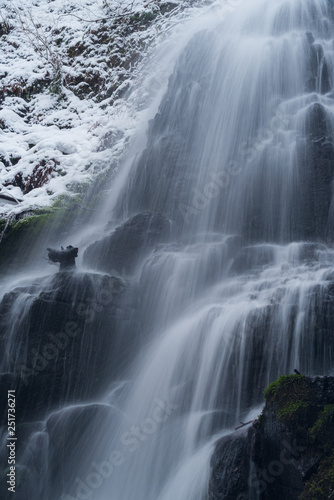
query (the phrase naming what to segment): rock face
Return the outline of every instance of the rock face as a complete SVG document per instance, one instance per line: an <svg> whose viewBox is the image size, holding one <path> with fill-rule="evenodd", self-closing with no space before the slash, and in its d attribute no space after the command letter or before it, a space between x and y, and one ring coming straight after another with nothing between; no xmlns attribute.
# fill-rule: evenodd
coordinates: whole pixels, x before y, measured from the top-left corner
<svg viewBox="0 0 334 500"><path fill-rule="evenodd" d="M266 390L266 405L261 415L247 431L238 431L218 441L211 462L211 475L209 487L209 500L254 500L322 500L330 498L334 491L334 377L308 377L297 375L281 377Z"/></svg>
<svg viewBox="0 0 334 500"><path fill-rule="evenodd" d="M121 197L122 203L116 208L122 214L122 205L126 204L130 211L135 213L154 208L158 212L166 214L177 224L185 221L181 218L180 205L192 205L193 194L191 186L195 189L197 185L197 177L196 172L201 158L193 144L202 143L203 134L208 134L201 115L205 108L212 67L210 60L207 56L207 49L214 46L217 42L216 34L204 30L192 38L177 62L175 70L169 80L167 91L159 107L159 111L149 125L147 136L147 146L136 162L135 175L131 178Z"/></svg>
<svg viewBox="0 0 334 500"><path fill-rule="evenodd" d="M318 103L314 103L309 109L305 125L306 141L302 141L299 146L299 190L296 194L295 213L295 225L293 229L297 238L308 240L319 240L320 238L324 241L333 240L333 228L331 220L331 206L332 194L331 185L334 173L334 166L333 133L331 123L324 107Z"/></svg>
<svg viewBox="0 0 334 500"><path fill-rule="evenodd" d="M36 282L29 286L16 289L5 296L0 304L1 350L5 353L1 368L0 385L3 378L6 384L10 378L12 388L18 390L19 411L20 421L36 416L61 402L89 397L97 391L105 373L109 372L119 361L114 349L118 342L119 330L118 325L122 318L122 303L125 287L123 281L112 276L71 272L60 272ZM1 414L6 408L5 404L0 408Z"/></svg>
<svg viewBox="0 0 334 500"><path fill-rule="evenodd" d="M250 463L248 455L248 446L247 429L236 433L234 433L219 440L216 446L215 452L211 461L211 477L209 487L209 498L217 500L234 500L238 498L238 495L247 494L248 490L247 479L249 475Z"/></svg>
<svg viewBox="0 0 334 500"><path fill-rule="evenodd" d="M170 225L169 221L166 217L159 213L143 212L132 217L123 224L115 229L113 233L105 238L89 246L84 255L84 263L94 269L98 269L105 272L111 272L116 270L119 273L131 273L135 268L140 258L152 251L157 243L163 241L168 236L170 229Z"/></svg>
<svg viewBox="0 0 334 500"><path fill-rule="evenodd" d="M96 462L92 461L92 455L87 453L87 449L94 449L96 442L102 442L106 431L110 432L117 424L120 415L116 409L106 404L92 404L69 407L51 414L46 423L46 431L48 439L50 453L49 458L49 475L52 494L52 499L57 499L70 494L75 498L80 498L78 491L85 489L87 494L90 488L83 481L90 475L101 483L112 471L112 465L109 461L108 453L96 452ZM76 473L80 469L80 478Z"/></svg>
<svg viewBox="0 0 334 500"><path fill-rule="evenodd" d="M130 286L121 279L108 275L67 271L36 280L29 285L18 287L4 296L0 304L0 346L3 353L3 359L0 369L0 413L3 423L7 421L8 404L7 393L9 389L15 390L16 399L17 473L17 488L15 496L19 500L59 500L63 492L81 498L77 491L81 491L76 481L77 467L84 469L95 477L96 473L83 450L94 446L94 440L103 441L101 433L115 425L120 415L114 407L108 404L93 404L105 389L106 380L119 376L137 342L132 321L133 309L129 300ZM7 448L0 449L0 498L8 498L7 484L4 477L7 472ZM97 456L98 467L106 458Z"/></svg>

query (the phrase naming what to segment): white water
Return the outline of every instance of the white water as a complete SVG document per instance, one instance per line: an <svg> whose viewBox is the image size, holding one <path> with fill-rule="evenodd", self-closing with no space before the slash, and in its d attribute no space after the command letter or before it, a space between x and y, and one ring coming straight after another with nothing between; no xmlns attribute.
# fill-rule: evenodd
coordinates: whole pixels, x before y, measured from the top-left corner
<svg viewBox="0 0 334 500"><path fill-rule="evenodd" d="M83 451L88 467L79 471L71 464L86 491L65 484L65 491L78 499L114 500L206 500L211 456L217 439L228 432L251 412L254 417L263 401L263 391L270 382L296 368L306 374L333 374L334 347L331 335L331 288L334 260L332 225L331 156L317 165L314 160L317 144L330 144L334 112L332 88L334 55L332 35L333 28L327 0L243 0L224 21L210 21L210 27L194 36L177 61L157 115L149 126L146 146L142 146L142 134L136 144L136 158L125 166L115 183L104 213L107 219L120 221L145 210L162 212L170 218L172 229L171 242L162 244L138 266L137 273L146 344L140 352L133 353L133 362L126 372L127 380L109 389L103 402L115 406L123 418L96 430L95 444ZM94 485L95 465L111 460L117 450L118 460L112 471ZM326 124L314 125L315 103L322 106ZM15 350L15 340L7 348Z"/></svg>
<svg viewBox="0 0 334 500"><path fill-rule="evenodd" d="M252 407L261 403L264 388L279 375L291 373L295 367L308 374L333 374L333 344L326 334L315 336L317 321L327 312L318 308L324 302L334 260L334 251L327 246L332 239L331 222L331 187L325 180L320 191L312 194L315 167L309 159L314 135L307 122L314 104L319 102L326 112L327 134L331 134L334 108L330 88L333 77L333 41L327 0L253 0L242 2L224 23L212 23L211 30L194 37L179 60L157 117L149 129L147 149L131 168L118 197L118 214L124 217L145 209L167 213L175 227L176 242L160 247L145 263L141 271L141 283L149 284L148 293L142 300L151 340L138 358L128 378L135 382L126 395L122 410L127 417L116 429L104 429L103 443L91 451L91 456L103 460L114 450L120 450L124 461L92 495L99 500L204 500L207 496L210 457L218 434L238 423ZM154 421L155 410L162 404L172 405L164 423ZM165 141L174 153L165 161ZM317 46L317 63L310 62L314 54L312 44ZM306 244L307 240L323 242L319 245ZM325 58L329 75L324 73Z"/></svg>

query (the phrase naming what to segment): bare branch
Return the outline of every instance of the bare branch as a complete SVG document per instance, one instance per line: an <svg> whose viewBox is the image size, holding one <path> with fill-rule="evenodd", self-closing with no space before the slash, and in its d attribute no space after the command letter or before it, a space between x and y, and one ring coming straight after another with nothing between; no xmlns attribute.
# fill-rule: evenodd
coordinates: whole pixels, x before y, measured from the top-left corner
<svg viewBox="0 0 334 500"><path fill-rule="evenodd" d="M5 226L0 236L0 243L1 243L7 229L11 221L15 216L15 214L11 213L10 213L7 219L6 225Z"/></svg>
<svg viewBox="0 0 334 500"><path fill-rule="evenodd" d="M242 425L240 425L234 429L237 430L256 421L256 419L245 423L241 422L239 423Z"/></svg>

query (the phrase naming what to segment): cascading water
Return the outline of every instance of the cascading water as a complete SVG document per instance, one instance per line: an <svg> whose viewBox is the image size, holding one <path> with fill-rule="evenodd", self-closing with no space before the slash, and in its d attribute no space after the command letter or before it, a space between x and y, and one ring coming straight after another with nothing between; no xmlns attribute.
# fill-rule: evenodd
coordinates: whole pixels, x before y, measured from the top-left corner
<svg viewBox="0 0 334 500"><path fill-rule="evenodd" d="M144 333L145 344L120 371L123 380L107 390L99 406L102 416L88 437L90 446L81 445L65 464L74 471L50 498L91 498L95 500L203 500L207 498L209 467L214 441L250 413L256 415L266 386L279 375L290 373L296 368L307 374L333 374L334 349L333 328L333 223L332 188L334 161L332 138L334 118L333 93L334 50L333 41L334 6L330 0L251 0L242 2L223 22L211 22L211 27L192 37L175 66L158 112L149 125L146 146L118 185L118 190L104 210L116 220L127 221L122 231L146 227L140 246L144 249L151 237L158 245L141 253L133 252L129 281L137 280L135 291L140 333ZM85 262L88 267L106 271L106 241L87 249ZM58 414L47 423L48 430L59 429ZM122 258L115 259L115 271L122 272ZM114 417L103 416L106 407L112 408ZM22 308L28 307L29 297L22 297ZM84 455L84 463L78 463L78 454ZM77 407L66 412L80 412Z"/></svg>
<svg viewBox="0 0 334 500"><path fill-rule="evenodd" d="M150 317L151 343L137 361L131 377L135 382L122 408L128 418L115 429L105 430L111 442L99 450L100 456L108 456L112 450L122 450L122 463L96 494L97 499L117 498L127 500L204 499L206 494L209 450L217 432L237 422L255 405L261 403L263 389L280 374L290 373L295 367L308 374L327 374L333 371L333 343L328 321L331 314L327 308L334 253L326 245L332 242L332 186L334 159L332 146L333 104L331 91L333 72L332 9L327 0L243 2L226 21L196 35L188 45L176 65L158 114L150 124L146 149L134 164L116 204L118 218L147 210L166 214L171 222L172 244L162 244L146 262L141 271L141 285L145 291L141 306ZM170 404L171 414L162 427L154 420L154 411L160 403Z"/></svg>

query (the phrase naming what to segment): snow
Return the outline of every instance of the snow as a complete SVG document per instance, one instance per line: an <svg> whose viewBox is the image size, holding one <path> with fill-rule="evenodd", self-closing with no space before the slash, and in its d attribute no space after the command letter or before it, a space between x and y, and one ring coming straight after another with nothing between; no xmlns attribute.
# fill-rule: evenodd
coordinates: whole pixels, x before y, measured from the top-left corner
<svg viewBox="0 0 334 500"><path fill-rule="evenodd" d="M121 30L121 23L113 23L114 16L131 15L135 13L150 12L153 4L163 4L146 0L108 0L110 18L106 23L102 20L106 15L105 0L0 0L0 21L3 28L4 22L13 27L9 33L0 35L0 191L12 195L19 203L0 200L0 218L35 208L50 206L61 194L75 194L78 186L92 182L99 173L119 162L134 131L141 111L148 104L151 94L143 89L138 92L138 83L145 73L145 57L163 36L164 31L184 18L198 15L198 1L191 7L192 2L173 0L176 10L179 4L180 8L170 19L161 15L144 29L133 30L125 37ZM34 176L37 169L49 167L51 172L46 183L26 192L16 179L16 175L24 180ZM61 71L66 83L61 94L50 92L57 56L61 61ZM114 36L112 48L103 38L103 26L109 26L105 37ZM42 43L36 52L32 46L39 43L33 31L41 35ZM135 61L128 60L132 52L140 55ZM111 138L109 147L104 146L103 137ZM135 88L137 79L137 93L128 91ZM110 63L112 56L118 62Z"/></svg>

